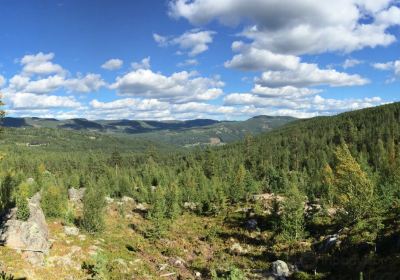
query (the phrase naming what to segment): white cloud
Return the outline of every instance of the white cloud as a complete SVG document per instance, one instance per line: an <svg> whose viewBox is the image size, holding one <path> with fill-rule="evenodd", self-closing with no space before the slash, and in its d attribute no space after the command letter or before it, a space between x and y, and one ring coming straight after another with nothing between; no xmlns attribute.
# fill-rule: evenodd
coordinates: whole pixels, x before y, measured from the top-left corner
<svg viewBox="0 0 400 280"><path fill-rule="evenodd" d="M22 73L26 75L44 75L55 74L64 75L65 71L59 64L55 64L51 61L54 57L54 53L45 54L41 52L34 55L26 55L19 61L23 67Z"/></svg>
<svg viewBox="0 0 400 280"><path fill-rule="evenodd" d="M82 93L86 93L96 91L100 88L106 85L106 84L102 79L100 75L90 73L82 77L72 78L68 79L62 76L56 75L50 76L40 79L32 80L28 77L19 75L15 75L10 79L8 88L4 89L4 91L11 92L26 92L38 94L49 94L61 89L65 89L70 92Z"/></svg>
<svg viewBox="0 0 400 280"><path fill-rule="evenodd" d="M396 17L398 10L391 0L339 0L332 2L309 0L300 1L284 0L250 0L246 1L238 0L226 0L222 1L206 0L170 0L169 11L170 15L177 18L181 17L185 18L193 24L200 25L215 20L227 25L237 24L241 22L250 22L250 25L245 28L241 35L253 40L258 48L263 48L275 53L306 54L334 51L349 52L367 47L386 46L396 41L394 36L386 31L389 27L399 23ZM366 24L365 18L373 19Z"/></svg>
<svg viewBox="0 0 400 280"><path fill-rule="evenodd" d="M0 87L4 86L6 83L6 78L4 76L0 75Z"/></svg>
<svg viewBox="0 0 400 280"><path fill-rule="evenodd" d="M400 60L395 60L397 61L391 61L384 63L375 63L371 65L376 69L384 71L394 71L394 74L398 76L400 76Z"/></svg>
<svg viewBox="0 0 400 280"><path fill-rule="evenodd" d="M278 88L274 88L264 87L258 84L256 84L252 91L252 93L261 97L280 98L288 98L292 99L295 98L295 99L306 96L314 95L319 93L323 90L315 89L303 88L299 88L291 86L286 86Z"/></svg>
<svg viewBox="0 0 400 280"><path fill-rule="evenodd" d="M225 84L218 78L207 78L201 77L195 72L189 72L185 71L173 73L171 76L166 76L160 73L156 73L149 69L140 69L130 72L121 77L117 77L116 82L109 87L118 91L118 94L124 96L132 96L146 98L156 98L160 100L166 100L179 103L192 101L207 100L215 99L223 93L221 89Z"/></svg>
<svg viewBox="0 0 400 280"><path fill-rule="evenodd" d="M182 51L187 52L188 55L193 57L208 50L208 45L213 42L213 36L217 33L213 31L205 30L194 29L189 31L188 31L177 37L172 37L168 38L157 34L153 34L153 38L160 46L177 45Z"/></svg>
<svg viewBox="0 0 400 280"><path fill-rule="evenodd" d="M200 63L195 59L188 59L184 61L177 64L178 67L196 66Z"/></svg>
<svg viewBox="0 0 400 280"><path fill-rule="evenodd" d="M99 74L96 74L90 73L82 77L74 78L65 80L65 82L64 86L68 91L72 92L87 93L95 91L97 91L102 87L106 86L106 84Z"/></svg>
<svg viewBox="0 0 400 280"><path fill-rule="evenodd" d="M108 70L116 70L120 69L123 65L123 61L120 59L112 58L114 59L110 59L107 61L102 65L101 64L101 68Z"/></svg>
<svg viewBox="0 0 400 280"><path fill-rule="evenodd" d="M77 101L76 101L74 97L68 96L42 95L38 95L31 93L17 93L13 94L6 94L7 101L7 105L11 107L12 109L17 110L35 110L57 108L77 108L82 105Z"/></svg>
<svg viewBox="0 0 400 280"><path fill-rule="evenodd" d="M150 64L150 57L147 57L143 59L142 58L141 62L134 62L131 64L132 68L136 70L139 69L150 69L151 65Z"/></svg>
<svg viewBox="0 0 400 280"><path fill-rule="evenodd" d="M342 67L345 69L351 68L361 64L364 62L356 59L346 59L343 64Z"/></svg>
<svg viewBox="0 0 400 280"><path fill-rule="evenodd" d="M240 52L241 53L236 55L229 61L225 62L225 67L230 68L234 68L249 71L279 70L292 69L296 68L300 62L300 58L290 55L284 55L273 53L269 50L261 49L256 48L239 41L235 41L232 45L232 49L236 52Z"/></svg>
<svg viewBox="0 0 400 280"><path fill-rule="evenodd" d="M272 111L277 110L288 110L316 115L321 115L334 114L345 111L354 110L380 105L385 103L382 99L378 97L355 99L341 99L324 98L319 95L314 96L302 97L295 99L273 98L266 98L247 93L235 93L227 95L224 99L224 104L228 106L248 106L267 109Z"/></svg>
<svg viewBox="0 0 400 280"><path fill-rule="evenodd" d="M326 85L334 87L343 86L356 86L368 84L369 81L356 74L352 75L345 73L339 72L333 69L320 69L316 64L300 63L297 68L293 70L273 71L267 71L262 74L260 78L256 79L257 83L263 86L272 87L282 87L287 86L302 87Z"/></svg>
<svg viewBox="0 0 400 280"><path fill-rule="evenodd" d="M168 42L168 38L164 36L162 36L156 33L153 34L153 40L154 38L155 42L162 46L163 46Z"/></svg>

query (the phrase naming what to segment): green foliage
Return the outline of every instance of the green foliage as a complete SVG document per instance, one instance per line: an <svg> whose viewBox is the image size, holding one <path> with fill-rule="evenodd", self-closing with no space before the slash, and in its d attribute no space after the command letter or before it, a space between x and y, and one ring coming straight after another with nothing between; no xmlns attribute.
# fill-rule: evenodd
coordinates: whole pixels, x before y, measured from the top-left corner
<svg viewBox="0 0 400 280"><path fill-rule="evenodd" d="M243 271L235 267L230 270L222 275L223 276L218 276L217 272L214 270L211 271L211 279L214 280L243 280L247 279Z"/></svg>
<svg viewBox="0 0 400 280"><path fill-rule="evenodd" d="M28 220L29 216L30 216L30 212L28 204L28 200L30 196L30 185L25 182L20 184L17 188L17 193L15 194L15 198L17 210L16 216L17 214L17 219L24 221Z"/></svg>
<svg viewBox="0 0 400 280"><path fill-rule="evenodd" d="M82 226L87 232L92 233L101 232L104 228L105 225L104 222L105 196L103 190L95 188L91 183L86 189L83 199L83 211Z"/></svg>
<svg viewBox="0 0 400 280"><path fill-rule="evenodd" d="M59 217L64 217L67 209L67 195L64 189L54 184L49 184L42 190L41 206L47 218L48 217L56 218Z"/></svg>
<svg viewBox="0 0 400 280"><path fill-rule="evenodd" d="M146 229L145 233L145 237L152 240L158 239L164 237L168 228L168 222L166 212L167 214L167 207L165 199L165 194L163 190L159 187L154 190L153 194L152 203L152 208L148 211L147 217L151 223L150 227Z"/></svg>
<svg viewBox="0 0 400 280"><path fill-rule="evenodd" d="M285 199L282 204L282 213L280 217L279 224L279 228L281 233L281 237L286 241L290 243L291 242L297 241L303 238L305 234L304 229L305 220L304 219L304 211L305 197L294 184L293 184L286 194Z"/></svg>

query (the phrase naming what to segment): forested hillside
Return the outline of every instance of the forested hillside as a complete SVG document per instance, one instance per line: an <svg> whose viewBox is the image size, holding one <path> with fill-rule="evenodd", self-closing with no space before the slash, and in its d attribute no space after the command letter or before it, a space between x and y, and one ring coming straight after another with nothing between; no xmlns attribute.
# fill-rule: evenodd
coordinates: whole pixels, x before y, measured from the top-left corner
<svg viewBox="0 0 400 280"><path fill-rule="evenodd" d="M290 122L296 118L287 117L258 116L244 121L218 121L207 119L199 119L184 121L153 121L131 120L100 120L94 121L83 119L77 119L61 120L45 118L20 118L6 117L0 123L4 127L9 128L13 128L13 135L40 135L43 130L47 136L49 133L67 135L69 134L61 130L67 131L78 132L82 134L103 134L121 138L137 140L156 142L174 147L185 147L208 145L219 145L236 141L243 139L245 135L250 134L254 135L273 130ZM6 139L10 134L5 134ZM71 134L72 137L78 133ZM54 133L51 129L56 130Z"/></svg>
<svg viewBox="0 0 400 280"><path fill-rule="evenodd" d="M149 274L157 279L168 274L158 266L172 258L180 258L182 265L166 265L170 279L191 279L200 276L207 279L265 279L274 261L281 260L291 264L287 277L294 279L399 279L400 233L400 102L379 107L346 113L337 116L299 120L265 134L257 136L247 136L244 141L223 146L179 151L160 150L151 145L136 153L111 141L82 143L85 151L55 151L18 146L10 149L6 145L2 162L1 209L5 211L16 204L23 218L26 201L38 191L42 192L42 206L47 218L59 223L78 227L90 236L107 240L100 257L86 260L92 266L91 275L103 275L101 279L128 279L128 274L144 280ZM75 210L68 201L67 189L85 189L82 210ZM125 270L104 264L120 258L127 265ZM132 199L137 208L125 207L119 199ZM139 270L128 262L140 259L145 265ZM89 270L82 269L75 273L82 276ZM107 200L115 210L111 215ZM6 128L2 134L15 132ZM118 204L111 204L113 198Z"/></svg>

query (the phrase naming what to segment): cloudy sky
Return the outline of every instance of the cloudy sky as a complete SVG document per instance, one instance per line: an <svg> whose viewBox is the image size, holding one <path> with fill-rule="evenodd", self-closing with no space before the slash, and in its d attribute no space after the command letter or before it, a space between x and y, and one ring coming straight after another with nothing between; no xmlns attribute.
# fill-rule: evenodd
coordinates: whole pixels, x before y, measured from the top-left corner
<svg viewBox="0 0 400 280"><path fill-rule="evenodd" d="M310 0L70 0L0 0L0 89L9 116L33 116L62 118L115 119L182 119L205 118L239 120L258 115L287 115L304 118L338 113L400 100L400 0L338 0L332 1Z"/></svg>

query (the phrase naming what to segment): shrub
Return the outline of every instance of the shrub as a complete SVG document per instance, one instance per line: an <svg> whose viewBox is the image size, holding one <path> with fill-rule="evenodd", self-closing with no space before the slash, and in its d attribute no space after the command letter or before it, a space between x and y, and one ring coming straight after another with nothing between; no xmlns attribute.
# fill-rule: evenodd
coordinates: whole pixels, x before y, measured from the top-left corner
<svg viewBox="0 0 400 280"><path fill-rule="evenodd" d="M96 190L93 186L89 186L86 190L83 200L83 213L82 226L87 232L92 233L101 232L104 228L104 212L105 204L104 193L100 190Z"/></svg>
<svg viewBox="0 0 400 280"><path fill-rule="evenodd" d="M30 216L30 212L28 204L28 200L30 193L30 185L26 183L21 183L18 187L15 196L17 211L16 216L17 214L17 219L24 221L28 220L29 216Z"/></svg>
<svg viewBox="0 0 400 280"><path fill-rule="evenodd" d="M56 218L59 217L64 217L67 207L67 197L65 191L60 187L53 185L48 186L50 187L46 187L43 191L41 202L41 206L47 218L48 217Z"/></svg>

